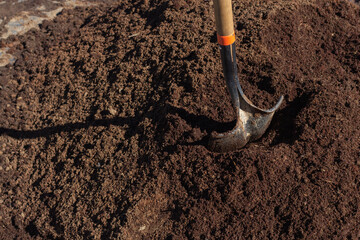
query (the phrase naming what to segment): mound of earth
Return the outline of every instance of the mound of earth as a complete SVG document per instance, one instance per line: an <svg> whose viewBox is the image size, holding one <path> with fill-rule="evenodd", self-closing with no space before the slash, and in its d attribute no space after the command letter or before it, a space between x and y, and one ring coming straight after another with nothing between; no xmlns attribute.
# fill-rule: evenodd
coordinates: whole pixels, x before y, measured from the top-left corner
<svg viewBox="0 0 360 240"><path fill-rule="evenodd" d="M282 94L285 100L267 132L261 139L236 152L220 154L207 151L206 140L209 133L231 128L235 117L223 79L219 52L216 41L213 7L210 1L174 0L133 0L106 6L65 10L52 21L44 21L40 28L21 36L2 40L1 44L13 43L12 54L18 59L13 66L9 65L0 71L0 123L1 239L8 239L288 239L358 239L360 235L360 83L360 7L347 1L327 0L301 0L233 1L234 8L239 76L246 95L260 107L271 107Z"/></svg>

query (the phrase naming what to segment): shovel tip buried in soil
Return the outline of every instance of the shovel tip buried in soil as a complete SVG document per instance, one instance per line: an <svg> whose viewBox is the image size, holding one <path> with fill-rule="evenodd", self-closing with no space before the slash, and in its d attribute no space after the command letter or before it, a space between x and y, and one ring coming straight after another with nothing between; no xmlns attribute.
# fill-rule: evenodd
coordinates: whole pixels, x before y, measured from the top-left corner
<svg viewBox="0 0 360 240"><path fill-rule="evenodd" d="M239 88L240 103L240 107L236 109L237 113L237 119L235 127L231 130L227 132L223 133L212 132L208 142L208 146L209 150L222 153L227 152L235 151L242 148L249 142L254 141L260 138L266 131L270 124L272 119L275 112L280 106L284 98L281 96L277 103L272 109L264 110L254 106L247 98Z"/></svg>

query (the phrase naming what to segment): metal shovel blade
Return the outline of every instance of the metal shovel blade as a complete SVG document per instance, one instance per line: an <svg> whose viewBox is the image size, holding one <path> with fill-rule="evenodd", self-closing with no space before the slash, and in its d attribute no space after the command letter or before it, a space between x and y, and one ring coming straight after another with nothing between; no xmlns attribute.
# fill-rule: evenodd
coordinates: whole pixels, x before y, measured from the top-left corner
<svg viewBox="0 0 360 240"><path fill-rule="evenodd" d="M223 133L212 133L209 141L208 145L211 150L215 152L225 152L234 151L245 146L248 142L256 140L260 138L264 134L270 123L275 112L279 107L284 99L282 95L276 104L273 108L267 110L261 109L255 106L244 94L238 82L236 85L238 92L238 104L235 104L236 108L237 119L235 127L230 131Z"/></svg>

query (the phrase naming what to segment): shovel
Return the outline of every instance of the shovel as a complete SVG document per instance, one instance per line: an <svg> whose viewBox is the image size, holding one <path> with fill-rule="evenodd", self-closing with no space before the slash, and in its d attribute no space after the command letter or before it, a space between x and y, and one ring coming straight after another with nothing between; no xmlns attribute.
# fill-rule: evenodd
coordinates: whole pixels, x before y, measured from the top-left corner
<svg viewBox="0 0 360 240"><path fill-rule="evenodd" d="M209 149L216 152L225 152L234 151L245 146L249 142L259 139L264 133L268 127L276 110L279 108L283 100L283 96L281 96L275 106L267 110L256 107L244 94L238 79L235 49L235 39L232 9L231 0L214 0L215 18L217 33L217 38L220 49L223 71L226 82L236 114L236 126L231 130L224 133L220 133L212 132L208 144Z"/></svg>

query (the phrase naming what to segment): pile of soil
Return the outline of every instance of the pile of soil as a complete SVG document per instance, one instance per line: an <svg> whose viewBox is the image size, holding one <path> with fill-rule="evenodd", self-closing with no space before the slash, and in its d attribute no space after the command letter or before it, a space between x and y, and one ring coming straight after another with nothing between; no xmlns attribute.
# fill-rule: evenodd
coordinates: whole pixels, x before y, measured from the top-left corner
<svg viewBox="0 0 360 240"><path fill-rule="evenodd" d="M234 114L223 78L213 19L212 1L172 0L129 0L109 6L82 8L64 11L52 21L44 21L39 30L5 40L0 44L16 43L13 53L18 59L13 66L2 68L0 74L0 178L1 186L0 207L1 239L31 238L42 239L271 239L358 239L360 235L360 75L360 7L347 1L325 0L293 0L233 1L237 42L239 76L246 95L259 106L271 107L282 94L285 100L267 132L261 139L236 152L219 154L206 149L207 134L232 127Z"/></svg>

